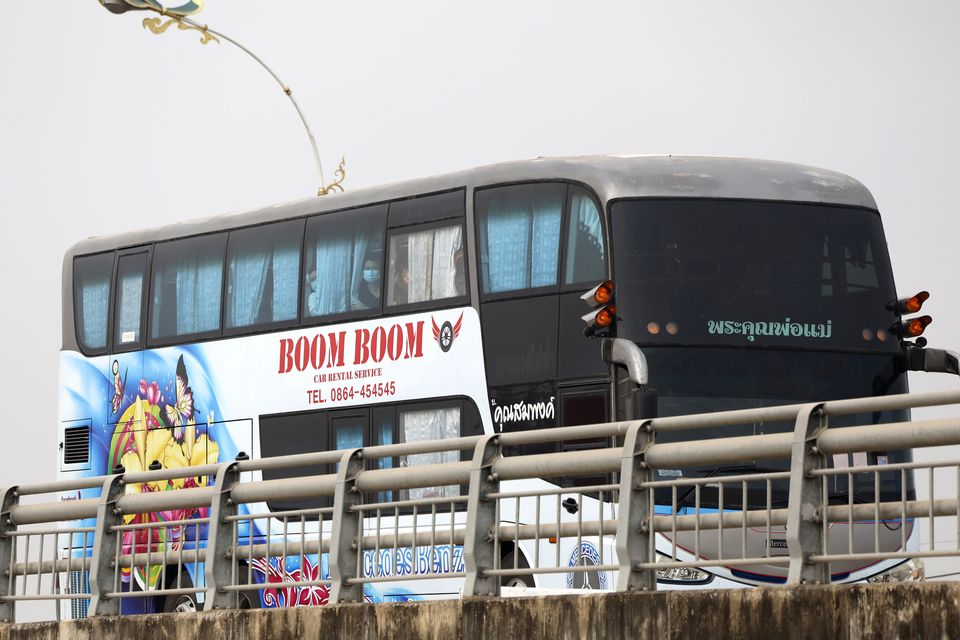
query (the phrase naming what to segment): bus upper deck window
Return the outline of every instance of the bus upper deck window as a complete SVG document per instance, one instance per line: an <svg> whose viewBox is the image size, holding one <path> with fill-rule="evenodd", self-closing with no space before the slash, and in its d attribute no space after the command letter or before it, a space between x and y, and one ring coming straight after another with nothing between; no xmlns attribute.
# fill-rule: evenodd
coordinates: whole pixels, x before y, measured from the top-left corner
<svg viewBox="0 0 960 640"><path fill-rule="evenodd" d="M150 338L155 339L165 339L180 336L212 333L219 330L224 257L227 233L195 237L156 244L153 263L151 325Z"/></svg>
<svg viewBox="0 0 960 640"><path fill-rule="evenodd" d="M460 297L466 294L463 240L463 225L459 222L442 226L420 227L413 230L393 234L390 239L389 248L388 289L387 305L393 306Z"/></svg>
<svg viewBox="0 0 960 640"><path fill-rule="evenodd" d="M79 344L88 350L101 350L107 347L108 318L111 274L115 255L111 252L97 255L76 258L74 262L74 296L75 322Z"/></svg>
<svg viewBox="0 0 960 640"><path fill-rule="evenodd" d="M561 227L566 185L559 183L540 183L485 189L477 192L477 202L482 289L484 293L498 293L557 285Z"/></svg>
<svg viewBox="0 0 960 640"><path fill-rule="evenodd" d="M116 292L117 299L115 313L115 347L119 349L139 348L141 337L140 333L144 282L147 260L147 252L141 252L127 255L121 255L118 260Z"/></svg>
<svg viewBox="0 0 960 640"><path fill-rule="evenodd" d="M304 224L300 219L231 232L228 246L226 304L226 325L227 329L296 320L300 273L300 253Z"/></svg>
<svg viewBox="0 0 960 640"><path fill-rule="evenodd" d="M306 232L303 292L304 317L311 318L380 309L382 251L385 228L386 210L384 204L360 209L321 215L308 221Z"/></svg>
<svg viewBox="0 0 960 640"><path fill-rule="evenodd" d="M564 272L564 285L584 282L593 282L605 279L605 256L603 230L599 209L595 201L586 190L578 187L571 187L569 199L569 218L567 236L567 245Z"/></svg>

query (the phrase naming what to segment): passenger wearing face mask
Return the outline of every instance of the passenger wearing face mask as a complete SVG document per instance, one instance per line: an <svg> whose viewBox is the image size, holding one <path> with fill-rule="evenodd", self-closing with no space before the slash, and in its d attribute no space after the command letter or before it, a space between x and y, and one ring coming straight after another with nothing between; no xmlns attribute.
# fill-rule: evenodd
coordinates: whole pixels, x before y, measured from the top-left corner
<svg viewBox="0 0 960 640"><path fill-rule="evenodd" d="M380 292L380 265L376 260L369 258L364 260L361 280L352 300L354 310L379 308Z"/></svg>

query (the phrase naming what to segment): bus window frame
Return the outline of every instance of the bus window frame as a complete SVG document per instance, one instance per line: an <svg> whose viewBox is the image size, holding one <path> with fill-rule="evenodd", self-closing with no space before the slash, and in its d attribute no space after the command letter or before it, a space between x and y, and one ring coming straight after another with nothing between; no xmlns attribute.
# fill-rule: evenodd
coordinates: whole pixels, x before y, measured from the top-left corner
<svg viewBox="0 0 960 640"><path fill-rule="evenodd" d="M305 328L371 319L385 316L383 268L387 251L386 244L387 240L388 210L389 200L330 211L312 214L304 217L304 230L301 240L301 253L300 257L301 267L298 301L298 317L294 328ZM307 230L311 221L320 219L326 216L343 214L347 212L374 208L384 206L384 224L382 232L383 245L381 267L380 299L378 308L352 310L334 314L314 316L309 316L304 312L307 300L306 290L307 260ZM272 330L272 328L260 332L266 333Z"/></svg>
<svg viewBox="0 0 960 640"><path fill-rule="evenodd" d="M206 233L183 236L153 243L152 248L149 272L148 302L149 308L144 344L144 349L159 348L184 344L190 344L224 337L223 329L225 309L226 260L230 229L222 229ZM167 337L154 338L150 335L155 311L154 298L154 277L156 248L162 245L187 240L211 237L218 235L225 235L221 266L221 281L219 301L219 325L216 330L186 334L178 334Z"/></svg>
<svg viewBox="0 0 960 640"><path fill-rule="evenodd" d="M469 261L469 253L466 218L463 214L442 219L422 223L418 223L395 227L388 227L384 245L381 293L382 317L411 314L427 311L461 307L470 304L471 296ZM386 281L389 276L390 243L396 235L409 235L410 233L452 226L452 221L460 224L462 232L463 265L464 273L464 295L393 305L388 305L386 301Z"/></svg>
<svg viewBox="0 0 960 640"><path fill-rule="evenodd" d="M567 250L567 237L571 212L571 187L578 187L583 189L597 207L600 220L604 246L604 271L610 278L612 269L612 263L608 225L608 211L593 188L586 183L565 179L546 179L544 180L525 180L486 185L475 188L473 205L474 213L475 242L478 248L478 282L480 302L490 302L580 291L585 284L594 285L598 283L578 282L564 284L563 270L566 262ZM557 262L557 280L555 284L539 287L490 293L484 292L480 265L482 258L480 254L481 234L480 222L481 212L477 202L477 195L484 191L500 188L542 184L561 184L565 186L561 214L560 235Z"/></svg>
<svg viewBox="0 0 960 640"><path fill-rule="evenodd" d="M305 247L305 234L306 222L311 216L301 216L264 222L254 225L232 228L227 231L228 235L226 244L224 262L224 272L221 296L221 332L219 337L229 338L263 334L279 331L293 330L302 326L301 314L303 287L300 283L303 277L302 270L304 266L303 254ZM300 237L299 249L300 253L298 263L300 271L297 284L297 315L291 319L277 322L253 324L240 327L227 328L226 324L227 316L227 279L229 267L230 244L233 233L272 225L289 224L295 222L300 222L302 226Z"/></svg>
<svg viewBox="0 0 960 640"><path fill-rule="evenodd" d="M558 276L559 291L561 294L575 291L584 292L599 283L594 281L584 280L564 284L564 273L566 266L569 248L568 236L572 215L572 187L580 187L596 206L601 226L601 234L604 245L603 270L605 277L611 278L612 264L610 250L611 244L608 231L609 224L608 213L593 190L585 184L573 182L568 182L568 188L565 196L564 215L561 228L561 252Z"/></svg>
<svg viewBox="0 0 960 640"><path fill-rule="evenodd" d="M71 274L72 319L74 330L75 341L81 354L88 357L94 357L109 354L112 348L114 278L117 265L117 250L108 250L93 253L73 256L71 267ZM91 349L83 344L81 326L79 322L78 311L82 311L78 303L77 261L83 259L110 255L112 264L109 271L106 340L103 348Z"/></svg>
<svg viewBox="0 0 960 640"><path fill-rule="evenodd" d="M378 446L374 418L375 411L386 409L392 413L392 445L401 444L400 410L410 411L452 408L458 408L460 412L459 438L486 434L482 413L474 397L464 394L450 396L408 399L396 402L384 402L356 405L346 405L321 409L300 410L270 414L257 415L257 442L251 442L262 455L262 442L264 435L262 428L263 419L289 418L303 416L311 416L317 419L328 447L334 442L335 433L332 427L332 418L347 417L365 414L366 418L363 448ZM366 470L401 468L399 456L366 459L364 466ZM463 449L458 452L458 461L469 461L473 455L472 449ZM325 473L336 473L336 462L323 465ZM408 515L412 513L412 507L399 507L399 515ZM473 425L467 425L467 418L476 418L477 430L473 431ZM466 502L457 504L456 511L466 511ZM380 460L390 459L390 467L380 467ZM460 496L466 495L467 485L460 485ZM393 490L395 501L399 501L399 490ZM323 451L342 451L337 449L328 448ZM273 510L268 506L268 512L273 514ZM297 453L316 453L313 451Z"/></svg>
<svg viewBox="0 0 960 640"><path fill-rule="evenodd" d="M146 344L147 316L151 291L150 282L152 271L153 252L154 244L149 244L119 249L114 252L114 265L111 277L111 293L109 327L109 337L110 353L118 354L143 350ZM124 344L117 342L116 329L116 317L118 300L119 272L118 274L121 258L140 254L147 254L144 265L139 322L139 339L134 342Z"/></svg>

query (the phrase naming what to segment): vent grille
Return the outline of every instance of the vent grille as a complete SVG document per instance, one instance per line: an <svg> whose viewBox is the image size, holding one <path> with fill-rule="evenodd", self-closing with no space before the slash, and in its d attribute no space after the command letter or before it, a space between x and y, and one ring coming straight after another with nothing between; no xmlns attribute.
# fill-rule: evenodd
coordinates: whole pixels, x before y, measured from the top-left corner
<svg viewBox="0 0 960 640"><path fill-rule="evenodd" d="M80 464L89 464L90 434L90 426L67 427L64 432L64 448L63 461L65 465Z"/></svg>

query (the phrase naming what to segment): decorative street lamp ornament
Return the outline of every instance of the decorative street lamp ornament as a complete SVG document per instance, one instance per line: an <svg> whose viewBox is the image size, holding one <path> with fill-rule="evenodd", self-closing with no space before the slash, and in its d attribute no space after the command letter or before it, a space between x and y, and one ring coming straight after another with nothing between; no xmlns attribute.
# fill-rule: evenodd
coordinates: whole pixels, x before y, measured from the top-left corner
<svg viewBox="0 0 960 640"><path fill-rule="evenodd" d="M342 184L345 178L345 158L342 159L335 173L335 180L326 186L323 171L316 141L308 123L291 90L264 61L234 39L195 22L187 17L202 10L205 0L174 0L181 3L174 6L167 6L156 0L99 0L100 4L115 14L141 10L153 11L169 18L165 23L158 17L143 19L143 27L158 35L163 33L175 22L180 30L193 30L201 33L201 44L208 44L211 40L220 43L220 38L234 45L252 58L268 72L279 85L294 107L306 131L315 159L321 185L317 192L318 196L344 191Z"/></svg>
<svg viewBox="0 0 960 640"><path fill-rule="evenodd" d="M101 4L113 13L122 13L132 10L151 10L166 15L183 17L194 14L202 10L203 6L204 0L191 0L172 7L164 6L164 4L155 0L100 0Z"/></svg>

